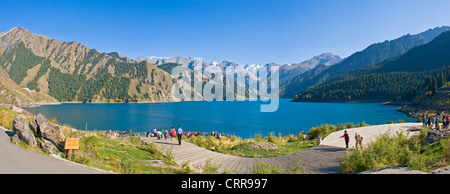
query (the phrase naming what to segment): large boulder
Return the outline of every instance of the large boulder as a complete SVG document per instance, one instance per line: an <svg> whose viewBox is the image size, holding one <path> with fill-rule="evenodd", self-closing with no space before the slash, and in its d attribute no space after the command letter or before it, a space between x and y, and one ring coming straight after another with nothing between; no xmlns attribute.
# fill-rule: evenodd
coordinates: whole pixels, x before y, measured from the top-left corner
<svg viewBox="0 0 450 194"><path fill-rule="evenodd" d="M20 114L16 116L13 121L13 132L18 135L18 138L23 141L32 146L35 146L37 143L35 138L32 132L31 131L25 116L24 116Z"/></svg>
<svg viewBox="0 0 450 194"><path fill-rule="evenodd" d="M428 132L427 136L422 143L423 146L428 146L433 144L437 142L442 138L444 138L450 136L450 131L436 130L432 130Z"/></svg>
<svg viewBox="0 0 450 194"><path fill-rule="evenodd" d="M35 134L39 134L38 131L38 126L36 120L31 120L29 123L30 128Z"/></svg>
<svg viewBox="0 0 450 194"><path fill-rule="evenodd" d="M42 139L42 141L40 143L41 148L45 151L44 152L52 154L58 154L59 152L57 148L52 144L53 143L45 139Z"/></svg>
<svg viewBox="0 0 450 194"><path fill-rule="evenodd" d="M64 150L64 146L65 140L66 138L64 133L58 126L53 124L49 121L43 115L39 113L36 117L36 122L38 126L38 132L39 136L53 143L58 149L63 150Z"/></svg>
<svg viewBox="0 0 450 194"><path fill-rule="evenodd" d="M21 141L18 136L18 134L14 134L11 139L11 142L16 143L16 144L20 142Z"/></svg>

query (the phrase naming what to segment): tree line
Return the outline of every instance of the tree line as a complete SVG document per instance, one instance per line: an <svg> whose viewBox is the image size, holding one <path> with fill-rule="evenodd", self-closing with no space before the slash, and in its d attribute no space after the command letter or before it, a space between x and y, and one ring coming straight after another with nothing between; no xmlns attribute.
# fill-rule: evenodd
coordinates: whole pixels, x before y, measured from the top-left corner
<svg viewBox="0 0 450 194"><path fill-rule="evenodd" d="M448 66L437 70L420 72L400 72L380 73L382 74L375 73L352 78L348 78L314 87L309 89L300 95L296 95L294 100L299 101L371 101L408 101L413 99L417 94L418 90L430 91L433 95L437 92L438 88L444 86L450 75L450 66Z"/></svg>

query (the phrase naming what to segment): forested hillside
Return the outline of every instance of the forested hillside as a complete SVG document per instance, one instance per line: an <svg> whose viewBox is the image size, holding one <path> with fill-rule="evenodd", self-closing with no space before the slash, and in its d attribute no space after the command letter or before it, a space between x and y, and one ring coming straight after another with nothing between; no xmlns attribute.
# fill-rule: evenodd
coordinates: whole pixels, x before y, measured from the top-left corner
<svg viewBox="0 0 450 194"><path fill-rule="evenodd" d="M377 64L389 58L401 55L413 48L427 43L441 33L450 29L448 26L444 26L437 28L428 30L428 31L415 35L411 35L409 34L394 40L378 43L371 45L362 51L353 54L340 63L324 69L321 66L320 73L316 70L309 70L318 72L313 76L309 76L311 72L306 72L298 76L291 79L280 87L282 90L280 96L287 98L293 98L295 95L300 94L309 88L326 82L338 76L367 65Z"/></svg>
<svg viewBox="0 0 450 194"><path fill-rule="evenodd" d="M450 67L446 67L435 71L417 72L394 72L379 74L374 73L368 75L364 75L354 78L345 79L321 85L310 89L295 97L295 101L405 101L412 100L417 95L417 91L427 89L425 84L428 77L434 77L438 74L444 73L448 77L450 74Z"/></svg>
<svg viewBox="0 0 450 194"><path fill-rule="evenodd" d="M43 36L34 34L23 28L13 28L0 38L0 66L17 85L52 96L62 102L118 102L141 101L171 101L170 90L175 80L168 73L145 61L135 62L117 53L101 53L94 49L89 49L77 42L62 42Z"/></svg>
<svg viewBox="0 0 450 194"><path fill-rule="evenodd" d="M295 96L295 100L302 101L345 101L356 100L360 101L369 100L376 100L380 101L384 100L405 101L412 100L417 94L417 90L433 91L437 90L437 87L442 87L446 80L448 80L450 75L449 68L450 70L450 31L443 33L428 44L422 45L412 49L404 54L396 57L391 58L375 65L370 65L350 72L332 80L329 82L309 89L300 95ZM433 90L434 84L436 86Z"/></svg>

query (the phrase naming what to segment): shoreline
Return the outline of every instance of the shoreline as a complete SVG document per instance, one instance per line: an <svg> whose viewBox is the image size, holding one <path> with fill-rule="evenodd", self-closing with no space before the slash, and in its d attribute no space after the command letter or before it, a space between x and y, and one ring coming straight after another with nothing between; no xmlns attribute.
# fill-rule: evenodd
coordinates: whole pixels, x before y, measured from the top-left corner
<svg viewBox="0 0 450 194"><path fill-rule="evenodd" d="M190 101L146 101L132 102L134 101L126 102L110 102L106 101L96 102L89 102L69 101L52 103L36 103L22 104L18 104L22 107L38 107L44 105L52 105L71 104L145 104L164 103L169 103L188 102L209 102L211 101L203 100L198 101L192 100L188 100ZM255 99L246 99L245 101L254 101ZM3 106L12 106L12 104L3 104ZM280 99L290 99L288 98L277 98ZM231 102L238 101L240 100L232 100L234 101L229 101ZM223 102L227 102L226 100L222 100ZM257 98L256 101L259 100Z"/></svg>
<svg viewBox="0 0 450 194"><path fill-rule="evenodd" d="M139 102L85 102L68 102L50 103L46 103L34 104L30 106L23 106L23 107L28 108L41 107L39 106L45 105L49 105L78 104L101 104L99 105L108 104L156 104L175 103L177 103L173 101L143 101ZM416 122L416 118L412 117L406 113L401 111L399 111L399 108L395 110L402 113L407 117L411 119L415 119L410 121L408 122ZM396 106L396 105L390 102L377 102L378 104L383 105ZM237 136L244 139L247 138L251 138L259 134L257 133L258 134L253 134L249 136L243 135L245 136ZM207 101L201 100L203 101L179 101L182 102L209 102ZM363 103L367 103L365 102L359 102L353 101L355 102L346 102L349 103L356 103L354 104ZM118 129L113 130L116 131L128 131L128 129L124 130ZM293 102L288 99L285 98L281 100L287 100L285 101L291 102ZM269 135L267 134L261 134L264 137ZM328 102L331 103L340 103L338 102ZM356 121L356 123L360 122L364 122L362 121ZM395 122L396 122L396 119L391 120ZM284 134L284 136L289 136L286 134ZM235 101L228 101L231 102L237 102ZM383 122L383 123L387 123L387 121ZM221 101L224 102L228 102L226 101ZM312 102L310 103L314 103L316 102ZM214 130L218 132L220 131ZM212 132L214 131L210 131L208 132ZM143 132L145 131L140 131ZM236 134L231 134L234 135Z"/></svg>

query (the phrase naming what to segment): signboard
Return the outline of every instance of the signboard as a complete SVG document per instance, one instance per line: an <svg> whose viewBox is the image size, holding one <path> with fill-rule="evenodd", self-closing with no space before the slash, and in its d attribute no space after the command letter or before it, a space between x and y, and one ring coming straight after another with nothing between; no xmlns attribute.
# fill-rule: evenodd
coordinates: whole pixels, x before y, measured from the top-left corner
<svg viewBox="0 0 450 194"><path fill-rule="evenodd" d="M80 138L66 138L65 144L65 148L63 149L79 149L79 142Z"/></svg>

